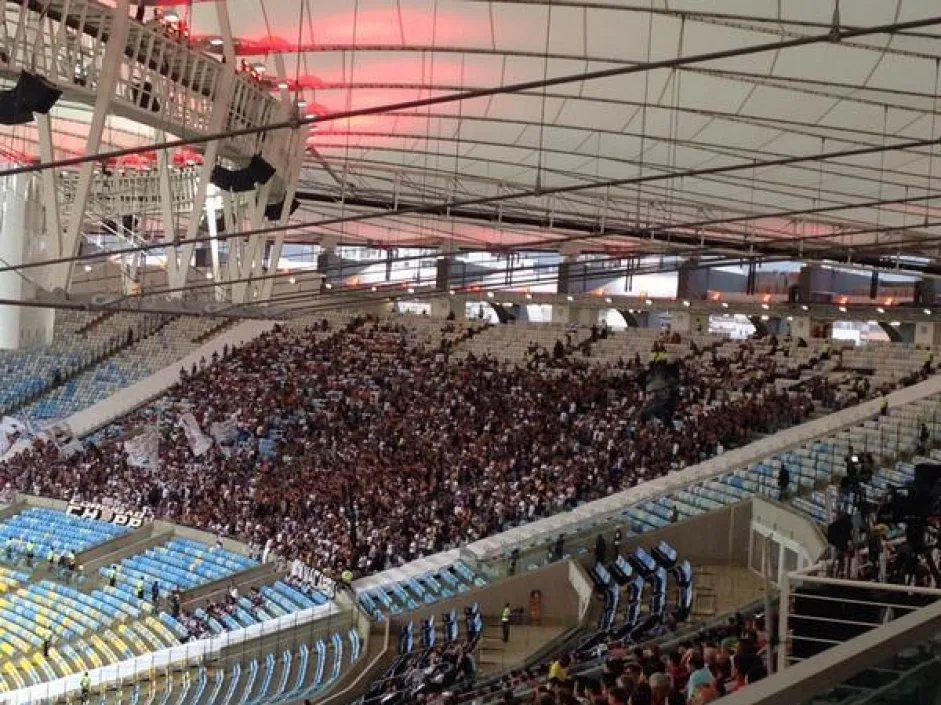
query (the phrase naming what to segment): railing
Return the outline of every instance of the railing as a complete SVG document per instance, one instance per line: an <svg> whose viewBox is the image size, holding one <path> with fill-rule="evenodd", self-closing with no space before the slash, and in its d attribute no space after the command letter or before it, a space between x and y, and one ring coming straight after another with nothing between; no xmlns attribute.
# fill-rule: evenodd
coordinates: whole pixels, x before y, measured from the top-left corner
<svg viewBox="0 0 941 705"><path fill-rule="evenodd" d="M723 705L778 705L782 703L797 705L838 702L842 705L861 705L865 703L885 705L935 701L941 669L938 669L938 636L941 631L941 600L931 604L854 638L839 644L811 659L805 660L722 699ZM846 580L855 588L860 584Z"/></svg>
<svg viewBox="0 0 941 705"><path fill-rule="evenodd" d="M215 58L200 52L166 35L161 26L129 19L130 27L114 93L116 102L144 123L182 135L209 132L215 100L221 92L221 80L226 67ZM93 0L52 0L48 3L31 3L20 0L0 0L0 46L9 68L36 71L51 81L85 96L90 103L98 91L105 53L106 38L112 30L114 9ZM283 118L281 105L266 88L247 76L236 73L225 130L257 127ZM281 167L286 163L284 154L266 148L275 141L265 133L229 138L222 143L231 155L247 156L265 150L271 163Z"/></svg>

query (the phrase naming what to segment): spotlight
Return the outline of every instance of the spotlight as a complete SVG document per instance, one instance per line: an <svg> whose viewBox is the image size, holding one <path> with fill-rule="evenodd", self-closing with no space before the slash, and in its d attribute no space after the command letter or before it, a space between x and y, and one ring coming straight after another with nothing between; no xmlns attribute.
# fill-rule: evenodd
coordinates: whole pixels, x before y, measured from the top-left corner
<svg viewBox="0 0 941 705"><path fill-rule="evenodd" d="M646 299L645 304L648 306L652 306L653 303L651 299Z"/></svg>
<svg viewBox="0 0 941 705"><path fill-rule="evenodd" d="M792 322L794 320L793 316L787 316L787 319L785 319L789 322Z"/></svg>
<svg viewBox="0 0 941 705"><path fill-rule="evenodd" d="M212 280L213 278L213 274L211 271L207 271L205 274L206 279L208 280Z"/></svg>
<svg viewBox="0 0 941 705"><path fill-rule="evenodd" d="M574 301L574 297L570 295L566 296L566 301L570 302Z"/></svg>
<svg viewBox="0 0 941 705"><path fill-rule="evenodd" d="M609 304L612 303L612 298L610 297L605 297L605 302Z"/></svg>
<svg viewBox="0 0 941 705"><path fill-rule="evenodd" d="M289 88L289 84L286 80L282 80L277 83L277 86L279 89L286 90Z"/></svg>
<svg viewBox="0 0 941 705"><path fill-rule="evenodd" d="M324 285L326 289L331 290L333 289L333 284L328 282Z"/></svg>
<svg viewBox="0 0 941 705"><path fill-rule="evenodd" d="M878 322L875 320L871 320L867 321L867 323L868 325L873 326L878 325Z"/></svg>
<svg viewBox="0 0 941 705"><path fill-rule="evenodd" d="M684 300L683 299L682 304L684 307L690 307L691 305L690 301L686 300Z"/></svg>
<svg viewBox="0 0 941 705"><path fill-rule="evenodd" d="M375 286L373 286L370 288L371 292L375 292L377 291L377 287Z"/></svg>
<svg viewBox="0 0 941 705"><path fill-rule="evenodd" d="M926 308L926 309L923 310L926 315L931 315L931 310Z"/></svg>
<svg viewBox="0 0 941 705"><path fill-rule="evenodd" d="M295 285L296 283L296 278L292 276L288 279L288 283L291 285Z"/></svg>
<svg viewBox="0 0 941 705"><path fill-rule="evenodd" d="M531 293L527 293L526 292L525 297L527 300L531 300L533 298Z"/></svg>
<svg viewBox="0 0 941 705"><path fill-rule="evenodd" d="M84 265L84 271L87 272L91 272L92 270L92 266L88 264Z"/></svg>
<svg viewBox="0 0 941 705"><path fill-rule="evenodd" d="M408 295L409 294L413 294L415 293L415 289L413 287L409 287L407 290Z"/></svg>
<svg viewBox="0 0 941 705"><path fill-rule="evenodd" d="M876 309L877 313L882 314L886 313L885 312L885 309L881 307L877 307Z"/></svg>
<svg viewBox="0 0 941 705"><path fill-rule="evenodd" d="M454 296L456 293L454 289L450 289L449 291L449 295Z"/></svg>
<svg viewBox="0 0 941 705"><path fill-rule="evenodd" d="M489 298L493 298L494 297L494 293L492 291L488 291L487 293L487 297Z"/></svg>
<svg viewBox="0 0 941 705"><path fill-rule="evenodd" d="M902 324L898 321L893 321L889 323L891 324L890 325L894 327L898 327Z"/></svg>
<svg viewBox="0 0 941 705"><path fill-rule="evenodd" d="M728 302L724 302L724 300L721 304L722 308L723 308L727 309L729 306Z"/></svg>
<svg viewBox="0 0 941 705"><path fill-rule="evenodd" d="M224 46L224 40L220 37L211 37L208 42L210 46L216 47L220 47Z"/></svg>
<svg viewBox="0 0 941 705"><path fill-rule="evenodd" d="M267 71L267 67L265 63L261 62L257 62L252 64L252 69L258 73L263 75Z"/></svg>
<svg viewBox="0 0 941 705"><path fill-rule="evenodd" d="M179 21L180 17L178 13L174 10L168 10L163 13L163 18L165 22L171 23L175 23Z"/></svg>
<svg viewBox="0 0 941 705"><path fill-rule="evenodd" d="M297 108L301 109L306 108L307 104L307 101L303 99L300 99L296 101Z"/></svg>
<svg viewBox="0 0 941 705"><path fill-rule="evenodd" d="M766 321L770 320L770 316L766 314L762 314L760 318L762 321Z"/></svg>
<svg viewBox="0 0 941 705"><path fill-rule="evenodd" d="M801 305L801 310L804 311L808 311L809 309L810 308L806 305Z"/></svg>
<svg viewBox="0 0 941 705"><path fill-rule="evenodd" d="M838 307L838 310L842 313L846 313L847 309L846 307L841 305L841 306Z"/></svg>
<svg viewBox="0 0 941 705"><path fill-rule="evenodd" d="M769 310L770 308L769 304L763 303L762 302L761 307L764 310Z"/></svg>

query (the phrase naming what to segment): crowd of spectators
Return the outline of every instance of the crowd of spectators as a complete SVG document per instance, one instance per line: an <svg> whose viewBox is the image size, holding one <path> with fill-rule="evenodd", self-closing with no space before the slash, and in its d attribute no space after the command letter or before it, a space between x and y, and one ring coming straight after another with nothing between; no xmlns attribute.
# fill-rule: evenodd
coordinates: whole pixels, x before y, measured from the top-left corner
<svg viewBox="0 0 941 705"><path fill-rule="evenodd" d="M769 640L763 616L734 615L724 626L707 630L671 649L663 650L657 645L625 647L618 643L611 644L602 665L578 663L572 654L563 655L541 666L511 672L496 682L462 689L454 689L423 701L430 705L456 705L473 702L485 705L513 705L532 702L536 705L701 705L742 689L765 677Z"/></svg>
<svg viewBox="0 0 941 705"><path fill-rule="evenodd" d="M321 324L302 330L282 326L188 374L159 401L126 417L110 435L154 429L160 434L159 459L153 468L132 467L117 440L89 443L82 452L63 459L54 445L39 443L0 466L0 482L23 492L72 500L112 502L249 543L257 556L282 555L337 574L346 569L369 574L561 511L701 461L731 447L805 420L815 407L812 391L778 389L775 360L743 342L729 355L702 349L681 362L676 413L668 424L645 416L644 364L637 359L598 365L577 354L515 364L484 355L453 359L437 344L418 343L411 328L396 322L358 319L342 325ZM195 458L179 419L190 412L204 432L217 423L233 423L238 433L230 444L217 443Z"/></svg>

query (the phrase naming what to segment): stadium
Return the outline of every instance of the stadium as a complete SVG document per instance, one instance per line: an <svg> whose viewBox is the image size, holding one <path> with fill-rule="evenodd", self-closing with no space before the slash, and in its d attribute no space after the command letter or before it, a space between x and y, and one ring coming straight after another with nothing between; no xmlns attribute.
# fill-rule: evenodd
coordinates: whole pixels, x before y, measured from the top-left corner
<svg viewBox="0 0 941 705"><path fill-rule="evenodd" d="M0 705L705 705L887 705L938 702L941 611L941 318L939 244L941 6L927 0L328 0L0 0Z"/></svg>

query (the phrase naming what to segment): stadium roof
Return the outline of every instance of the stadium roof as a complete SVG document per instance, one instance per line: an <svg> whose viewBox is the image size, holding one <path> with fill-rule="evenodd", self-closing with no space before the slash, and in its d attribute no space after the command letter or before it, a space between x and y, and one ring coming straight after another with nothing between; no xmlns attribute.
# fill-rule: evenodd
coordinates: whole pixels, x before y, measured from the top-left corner
<svg viewBox="0 0 941 705"><path fill-rule="evenodd" d="M623 255L657 252L796 255L819 249L836 260L870 255L937 254L941 224L938 100L941 12L936 0L857 0L836 5L831 0L624 0L226 0L236 54L302 99L305 112L322 116L492 88L488 95L318 122L311 131L295 223L320 223L291 232L292 241L315 240L331 234L344 242L394 246L447 244L493 250L558 248ZM175 11L187 21L193 40L218 53L223 30L216 2L147 1ZM106 133L106 145L149 144L154 133L116 118ZM78 105L55 109L63 151L88 117ZM8 150L29 149L28 128L16 128L5 140ZM705 61L701 55L743 49L741 55ZM620 73L584 81L577 76L603 71ZM892 30L854 35L858 29L881 26ZM801 46L755 49L760 46L798 42ZM538 86L566 75L573 80ZM534 86L500 92L526 82Z"/></svg>

